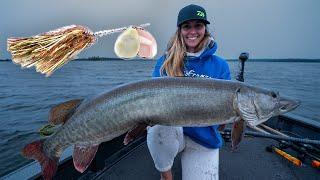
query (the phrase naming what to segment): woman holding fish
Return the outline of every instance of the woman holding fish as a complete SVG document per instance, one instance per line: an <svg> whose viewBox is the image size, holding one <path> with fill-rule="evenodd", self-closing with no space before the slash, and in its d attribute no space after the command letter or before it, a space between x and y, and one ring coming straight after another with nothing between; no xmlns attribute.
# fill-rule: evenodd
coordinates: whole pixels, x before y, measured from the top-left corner
<svg viewBox="0 0 320 180"><path fill-rule="evenodd" d="M190 5L180 10L177 23L177 31L169 43L168 49L164 56L158 60L153 75L154 77L167 76L171 78L156 78L123 85L92 98L70 100L53 106L49 113L49 124L63 124L57 131L48 138L37 140L26 145L21 152L24 157L37 160L41 166L42 174L44 179L53 179L59 165L59 159L66 148L73 146L73 161L75 169L82 173L87 170L95 156L99 146L103 142L109 141L128 131L123 143L126 144L138 134L144 131L147 125L151 125L148 131L147 143L156 167L161 173L161 179L172 179L171 169L175 156L182 151L182 179L219 179L218 172L219 152L218 148L222 146L222 140L216 126L209 126L236 122L242 119L253 126L261 123L272 117L292 110L298 106L299 102L279 97L277 93L237 82L210 79L208 78L231 79L227 62L214 54L218 46L208 32L206 13L202 7L195 5ZM130 27L128 31L120 36L116 43L115 49L118 54L126 58L137 55L141 57L152 57L156 54L155 41L149 33ZM16 45L17 41L30 43L31 39L22 39L11 40ZM50 74L57 68L57 64L44 71ZM205 77L203 78L173 78L175 76ZM57 34L43 34L43 37L56 37ZM239 141L232 136L232 144L237 145ZM83 34L77 28L69 31ZM130 54L124 49L129 44L129 49ZM90 37L95 35L90 33L84 36ZM27 53L24 60L28 60L29 54ZM40 58L42 64L47 62ZM39 40L38 35L35 41ZM144 33L139 34L139 30ZM83 47L87 46L86 42Z"/></svg>
<svg viewBox="0 0 320 180"><path fill-rule="evenodd" d="M213 78L231 80L228 63L225 60L215 55L214 54L217 48L217 44L209 33L207 25L211 23L207 20L207 15L205 9L197 5L191 4L181 9L178 15L177 24L177 29L174 35L169 42L167 52L158 60L153 73L153 77L168 76L181 76L196 77ZM217 125L205 127L178 127L155 125L148 129L147 141L148 147L154 162L157 170L161 172L161 179L172 180L172 174L171 169L174 159L179 152L182 152L182 179L219 179L218 171L219 167L219 149L222 145L222 139L217 129Z"/></svg>

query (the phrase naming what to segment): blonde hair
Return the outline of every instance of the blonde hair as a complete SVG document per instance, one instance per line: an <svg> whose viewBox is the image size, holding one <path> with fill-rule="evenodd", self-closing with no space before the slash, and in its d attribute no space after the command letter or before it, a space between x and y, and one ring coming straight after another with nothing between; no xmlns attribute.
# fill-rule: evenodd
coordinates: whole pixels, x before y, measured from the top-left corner
<svg viewBox="0 0 320 180"><path fill-rule="evenodd" d="M182 28L178 27L175 33L168 43L168 49L166 53L166 59L160 69L160 73L162 77L164 72L169 76L184 76L183 70L184 64L184 58L186 55L187 50L186 47L184 40L181 33L181 29ZM207 29L207 27L206 26L204 38L202 40L196 48L196 52L197 52L204 48L205 44L206 45L210 38L210 34Z"/></svg>

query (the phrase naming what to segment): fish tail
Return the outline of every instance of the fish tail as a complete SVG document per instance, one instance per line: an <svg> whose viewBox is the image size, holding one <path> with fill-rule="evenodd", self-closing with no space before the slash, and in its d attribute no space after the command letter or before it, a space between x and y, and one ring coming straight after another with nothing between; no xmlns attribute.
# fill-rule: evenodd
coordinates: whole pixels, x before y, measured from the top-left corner
<svg viewBox="0 0 320 180"><path fill-rule="evenodd" d="M26 145L22 150L22 155L27 158L36 160L40 163L42 171L43 178L46 179L52 179L54 176L56 172L58 165L58 158L51 158L45 154L45 153L43 150L43 140L38 140Z"/></svg>

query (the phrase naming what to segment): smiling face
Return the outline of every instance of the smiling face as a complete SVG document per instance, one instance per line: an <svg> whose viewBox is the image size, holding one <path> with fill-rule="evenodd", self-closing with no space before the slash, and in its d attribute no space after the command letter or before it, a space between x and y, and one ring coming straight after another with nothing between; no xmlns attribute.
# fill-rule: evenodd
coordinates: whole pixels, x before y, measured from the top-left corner
<svg viewBox="0 0 320 180"><path fill-rule="evenodd" d="M194 53L197 47L204 37L205 35L205 25L202 21L196 20L189 20L191 21L187 21L181 25L181 34L183 38L188 52Z"/></svg>

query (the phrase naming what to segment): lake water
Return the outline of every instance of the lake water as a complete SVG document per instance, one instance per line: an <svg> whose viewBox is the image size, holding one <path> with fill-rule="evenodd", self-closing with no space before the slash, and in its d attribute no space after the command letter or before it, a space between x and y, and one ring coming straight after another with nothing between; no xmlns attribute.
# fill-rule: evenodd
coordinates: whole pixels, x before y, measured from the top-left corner
<svg viewBox="0 0 320 180"><path fill-rule="evenodd" d="M149 78L153 68L155 61L75 61L69 63L56 71L52 76L48 78L38 73L33 69L25 69L21 70L20 67L10 62L0 62L0 119L2 124L0 127L0 176L1 176L31 161L24 158L20 155L21 148L26 144L40 138L38 131L43 125L47 124L48 110L55 104L76 98L82 98L103 92L122 84ZM245 81L253 85L275 90L286 96L301 100L301 106L291 113L312 120L316 123L320 123L320 63L286 62L259 62L247 61L245 69ZM238 71L238 62L229 62L233 80Z"/></svg>

